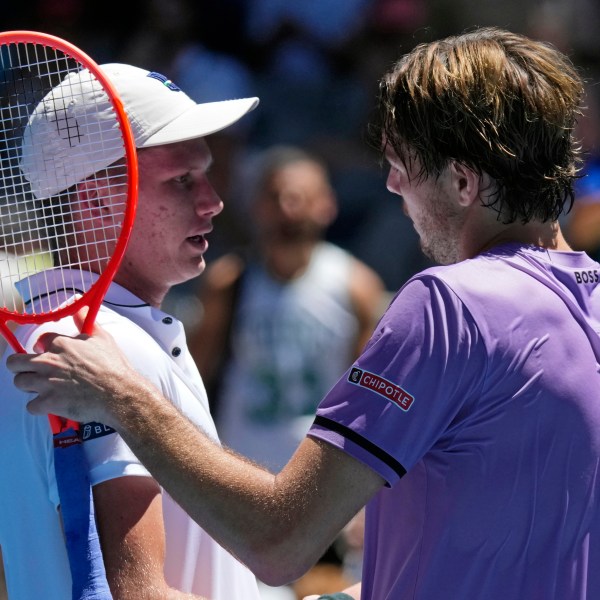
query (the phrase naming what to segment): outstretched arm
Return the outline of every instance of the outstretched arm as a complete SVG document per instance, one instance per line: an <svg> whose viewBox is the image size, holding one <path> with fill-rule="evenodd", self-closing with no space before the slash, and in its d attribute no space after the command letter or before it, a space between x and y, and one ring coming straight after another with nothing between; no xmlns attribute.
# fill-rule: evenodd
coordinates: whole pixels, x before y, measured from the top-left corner
<svg viewBox="0 0 600 600"><path fill-rule="evenodd" d="M82 421L100 421L117 429L128 444L157 480L206 531L247 565L266 583L276 585L296 579L317 560L343 527L383 484L383 480L367 466L324 442L306 438L281 474L273 475L215 444L163 398L160 392L133 370L109 335L98 328L94 336L71 338L49 334L41 341L46 351L39 355L12 355L8 362L19 388L39 394L28 406L36 414L51 412Z"/></svg>

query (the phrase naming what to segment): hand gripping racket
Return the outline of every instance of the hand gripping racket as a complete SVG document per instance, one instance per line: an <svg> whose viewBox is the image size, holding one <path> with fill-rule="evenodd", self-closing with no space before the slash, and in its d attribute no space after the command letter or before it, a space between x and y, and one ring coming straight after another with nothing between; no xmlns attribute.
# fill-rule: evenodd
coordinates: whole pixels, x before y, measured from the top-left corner
<svg viewBox="0 0 600 600"><path fill-rule="evenodd" d="M14 31L0 34L0 272L0 331L16 352L25 352L9 324L39 324L71 316L83 306L90 307L82 331L89 334L102 301L123 256L133 223L137 196L137 163L135 146L128 120L115 88L94 62L73 45L56 37L36 32ZM55 469L73 585L73 599L99 600L111 597L106 579L95 522L87 466L77 423L51 416L50 423L54 438ZM26 304L15 294L13 284L17 280L37 299ZM56 279L63 282L60 288L72 293L56 295Z"/></svg>

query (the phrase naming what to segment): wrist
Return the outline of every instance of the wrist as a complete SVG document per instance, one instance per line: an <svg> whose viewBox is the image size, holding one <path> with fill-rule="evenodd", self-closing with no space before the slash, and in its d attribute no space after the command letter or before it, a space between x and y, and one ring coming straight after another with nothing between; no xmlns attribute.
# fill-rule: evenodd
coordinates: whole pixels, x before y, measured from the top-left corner
<svg viewBox="0 0 600 600"><path fill-rule="evenodd" d="M319 596L317 600L355 600L353 597L348 594L344 592L337 592L339 593L327 594Z"/></svg>
<svg viewBox="0 0 600 600"><path fill-rule="evenodd" d="M121 433L128 431L134 432L151 420L156 413L162 409L162 405L166 402L157 388L149 381L144 378L136 371L132 370L131 372L123 374L113 385L106 398L103 406L106 412L106 424L111 426Z"/></svg>

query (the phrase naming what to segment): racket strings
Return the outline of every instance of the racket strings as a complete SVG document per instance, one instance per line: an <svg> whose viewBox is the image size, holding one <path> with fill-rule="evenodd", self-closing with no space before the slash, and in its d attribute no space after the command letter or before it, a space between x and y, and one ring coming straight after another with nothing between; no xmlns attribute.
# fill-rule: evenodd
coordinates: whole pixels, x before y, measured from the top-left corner
<svg viewBox="0 0 600 600"><path fill-rule="evenodd" d="M127 168L121 158L125 154L123 137L117 116L106 93L93 75L76 60L60 51L40 44L26 43L0 44L0 245L0 308L15 313L23 313L23 300L14 287L18 281L24 296L41 293L50 299L43 303L43 312L54 312L64 305L51 292L57 285L56 277L45 276L43 272L50 268L74 271L64 276L64 288L75 287L85 293L90 289L92 279L85 274L90 271L101 274L111 258L120 236L127 206ZM34 276L35 285L26 281Z"/></svg>

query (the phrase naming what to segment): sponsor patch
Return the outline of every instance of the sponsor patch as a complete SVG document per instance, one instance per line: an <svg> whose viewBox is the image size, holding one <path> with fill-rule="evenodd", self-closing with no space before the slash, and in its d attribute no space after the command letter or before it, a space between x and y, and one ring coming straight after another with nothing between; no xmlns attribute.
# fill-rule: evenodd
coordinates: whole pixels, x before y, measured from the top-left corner
<svg viewBox="0 0 600 600"><path fill-rule="evenodd" d="M82 441L86 441L104 436L117 432L112 428L97 422L91 422L83 425L82 430Z"/></svg>
<svg viewBox="0 0 600 600"><path fill-rule="evenodd" d="M53 436L53 444L54 448L64 448L69 447L75 444L81 444L81 440L77 432L75 432L71 429L69 433L63 432L59 435Z"/></svg>
<svg viewBox="0 0 600 600"><path fill-rule="evenodd" d="M348 377L348 381L353 384L369 389L389 400L404 411L408 412L415 398L399 386L387 380L376 374L356 368L352 368Z"/></svg>

